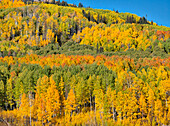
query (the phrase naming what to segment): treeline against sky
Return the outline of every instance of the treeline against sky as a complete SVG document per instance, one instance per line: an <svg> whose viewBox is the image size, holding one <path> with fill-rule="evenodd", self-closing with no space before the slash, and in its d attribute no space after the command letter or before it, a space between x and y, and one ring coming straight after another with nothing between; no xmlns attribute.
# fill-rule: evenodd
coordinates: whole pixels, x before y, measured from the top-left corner
<svg viewBox="0 0 170 126"><path fill-rule="evenodd" d="M0 4L0 115L2 119L12 125L107 125L168 125L170 118L170 110L169 112L170 102L169 92L170 74L170 28L162 26L157 26L155 23L147 21L146 17L140 17L136 15L128 13L120 13L116 11L98 9L86 8L80 3L78 7L72 4L67 4L66 2L52 1L37 2L33 1L18 1L2 0Z"/></svg>

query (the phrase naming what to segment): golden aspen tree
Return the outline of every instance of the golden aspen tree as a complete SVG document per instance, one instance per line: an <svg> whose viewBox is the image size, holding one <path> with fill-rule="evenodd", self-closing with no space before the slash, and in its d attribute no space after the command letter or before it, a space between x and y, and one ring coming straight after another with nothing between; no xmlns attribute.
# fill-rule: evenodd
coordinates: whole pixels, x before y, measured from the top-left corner
<svg viewBox="0 0 170 126"><path fill-rule="evenodd" d="M98 89L100 90L96 90L95 95L95 100L96 114L98 120L102 125L104 124L104 94L102 90L103 89ZM100 119L102 122L99 121Z"/></svg>
<svg viewBox="0 0 170 126"><path fill-rule="evenodd" d="M64 108L65 94L65 90L64 92L65 87L63 79L63 77L60 78L59 88L60 102L60 115L63 116L64 114Z"/></svg>
<svg viewBox="0 0 170 126"><path fill-rule="evenodd" d="M167 98L167 104L166 102L167 106L167 109L170 110L170 97ZM170 120L170 111L168 111L167 116L167 120Z"/></svg>
<svg viewBox="0 0 170 126"><path fill-rule="evenodd" d="M82 111L82 107L84 98L81 96L85 95L83 93L83 85L84 81L83 78L78 77L78 81L75 88L76 96L76 103L78 103L78 108L80 113Z"/></svg>
<svg viewBox="0 0 170 126"><path fill-rule="evenodd" d="M4 94L5 92L4 87L4 83L1 79L0 84L0 100L1 98L0 102L0 106L2 106L4 102Z"/></svg>
<svg viewBox="0 0 170 126"><path fill-rule="evenodd" d="M73 90L72 88L68 94L68 95L67 99L64 101L65 109L65 119L66 125L69 125L70 123L70 119L71 121L72 116L75 116L73 114L73 110L74 110L76 106L75 102L76 104L75 100L75 96Z"/></svg>
<svg viewBox="0 0 170 126"><path fill-rule="evenodd" d="M153 120L153 116L154 104L154 100L155 98L153 90L149 87L147 101L148 99L148 116L147 114L148 122L149 120L151 124L152 122L151 121Z"/></svg>
<svg viewBox="0 0 170 126"><path fill-rule="evenodd" d="M37 113L38 121L40 121L42 124L46 122L47 117L46 114L47 114L46 111L46 105L45 96L42 92L41 95L38 105Z"/></svg>
<svg viewBox="0 0 170 126"><path fill-rule="evenodd" d="M115 110L114 106L115 98L115 92L111 90L111 87L109 86L106 92L106 96L107 104L106 102L107 106L107 112L108 114L109 112L108 117L111 117L110 108L112 108L113 114L112 113L113 121L115 120Z"/></svg>
<svg viewBox="0 0 170 126"><path fill-rule="evenodd" d="M12 80L13 82L12 78L9 78L7 82L7 91L6 91L8 102L10 106L11 110L12 109L13 101L13 84Z"/></svg>
<svg viewBox="0 0 170 126"><path fill-rule="evenodd" d="M21 102L20 100L21 103L19 109L19 111L21 115L22 119L24 119L28 116L29 110L29 102L27 97L25 93L24 93L21 98Z"/></svg>
<svg viewBox="0 0 170 126"><path fill-rule="evenodd" d="M121 123L122 119L122 111L124 103L123 97L124 99L124 95L121 91L119 92L118 92L116 100L116 109L118 113L118 117L117 115L118 119L118 123Z"/></svg>
<svg viewBox="0 0 170 126"><path fill-rule="evenodd" d="M37 84L37 91L38 89L40 93L45 93L47 90L49 86L49 80L48 76L44 75L43 77L38 79Z"/></svg>
<svg viewBox="0 0 170 126"><path fill-rule="evenodd" d="M130 100L131 98L131 101L128 105L129 109L128 111L130 114L131 120L132 122L134 118L134 120L137 119L137 115L138 115L137 111L138 107L136 96L135 91L131 92L132 94Z"/></svg>
<svg viewBox="0 0 170 126"><path fill-rule="evenodd" d="M35 94L35 97L33 102L32 111L32 115L35 120L36 118L36 122L38 119L38 108L39 110L38 106L39 108L40 98L40 92L37 90Z"/></svg>
<svg viewBox="0 0 170 126"><path fill-rule="evenodd" d="M160 124L161 120L161 118L163 115L163 109L162 102L158 99L155 101L154 114L158 123Z"/></svg>
<svg viewBox="0 0 170 126"><path fill-rule="evenodd" d="M76 106L75 97L75 93L74 95L73 89L71 89L68 94L67 100L65 100L65 112L67 113L72 113L73 109L74 110ZM71 115L72 115L73 114L71 114Z"/></svg>
<svg viewBox="0 0 170 126"><path fill-rule="evenodd" d="M59 98L60 98L59 95L58 90L56 88L54 80L51 78L54 76L51 76L50 79L50 85L47 90L46 99L46 105L47 117L48 121L49 121L51 122L53 117L57 115L58 114L59 114L60 105Z"/></svg>
<svg viewBox="0 0 170 126"><path fill-rule="evenodd" d="M143 116L147 114L147 105L146 100L143 94L141 93L139 101L139 104L140 110L142 114L142 119L145 117Z"/></svg>

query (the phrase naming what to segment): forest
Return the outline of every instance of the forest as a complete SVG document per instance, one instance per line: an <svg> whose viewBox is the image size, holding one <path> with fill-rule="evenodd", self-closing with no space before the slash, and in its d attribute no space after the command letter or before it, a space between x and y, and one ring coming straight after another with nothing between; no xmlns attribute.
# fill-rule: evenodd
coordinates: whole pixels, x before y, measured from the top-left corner
<svg viewBox="0 0 170 126"><path fill-rule="evenodd" d="M84 7L82 3L77 5L68 3L64 1L43 1L1 0L0 5L0 125L4 125L49 126L59 125L68 126L114 126L112 125L121 126L158 126L170 124L170 27L159 26L152 21L148 21L146 17L140 17L134 14L128 13L123 13L113 10L94 9L89 7Z"/></svg>

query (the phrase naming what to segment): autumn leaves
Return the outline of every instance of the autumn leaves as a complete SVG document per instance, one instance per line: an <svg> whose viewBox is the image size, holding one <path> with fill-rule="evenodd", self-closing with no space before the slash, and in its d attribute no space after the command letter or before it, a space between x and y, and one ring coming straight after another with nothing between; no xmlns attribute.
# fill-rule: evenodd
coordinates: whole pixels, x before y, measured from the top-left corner
<svg viewBox="0 0 170 126"><path fill-rule="evenodd" d="M128 49L141 50L145 51L148 48L154 48L153 42L157 39L164 41L165 41L170 37L170 33L168 32L159 31L155 32L152 28L152 30L147 30L153 27L151 26L144 26L148 29L142 30L141 29L143 26L135 24L129 25L131 24L111 25L110 27L106 27L105 25L100 24L98 25L91 27L93 28L88 28L88 27L82 30L82 32L77 33L79 34L74 34L73 39L74 41L79 43L82 44L91 45L97 48L97 44L99 48L100 47L104 47L104 51L127 51ZM159 42L159 47L162 48L163 48L163 46L161 47L161 42Z"/></svg>
<svg viewBox="0 0 170 126"><path fill-rule="evenodd" d="M15 1L9 0L1 0L0 7L0 9L8 8L17 7L21 7L26 5L24 4L26 3L22 2L22 0L13 0Z"/></svg>
<svg viewBox="0 0 170 126"><path fill-rule="evenodd" d="M3 11L0 16L0 86L0 106L4 109L0 114L12 124L25 125L118 125L164 125L168 125L168 121L170 116L170 98L168 94L170 79L170 57L166 58L154 57L154 53L152 54L154 58L130 58L126 56L114 56L98 55L99 47L102 49L101 53L106 52L118 52L139 51L143 52L148 50L149 55L153 52L165 51L161 54L169 54L169 42L170 35L169 28L145 24L125 24L125 17L132 14L124 13L117 13L107 10L98 10L86 8L78 8L68 7L46 4L29 6ZM93 50L93 55L80 55L79 53L85 48ZM78 55L70 55L71 50L76 50ZM68 51L68 55L59 53ZM140 18L134 15L135 21ZM104 20L103 24L100 20ZM116 21L118 24L113 23Z"/></svg>
<svg viewBox="0 0 170 126"><path fill-rule="evenodd" d="M1 72L8 76L7 85L4 85L5 81L0 81L4 88L1 88L1 94L5 89L8 96L7 103L13 106L14 100L17 104L16 109L9 111L3 111L4 118L14 118L20 122L25 123L31 118L32 125L52 124L65 125L101 124L102 125L106 124L109 125L113 124L118 125L125 125L134 124L150 125L155 123L164 124L168 124L169 110L169 99L167 92L169 89L169 59L152 58L151 60L146 58L135 61L132 59L124 57L112 56L113 57L99 56L95 57L91 56L75 56L53 55L45 57L34 55L27 55L26 57L20 58L5 57L0 59L2 64ZM13 72L8 75L8 69ZM6 68L5 64L10 66L10 68ZM19 64L16 68L15 64ZM43 67L37 67L41 65ZM2 78L3 74L1 74Z"/></svg>

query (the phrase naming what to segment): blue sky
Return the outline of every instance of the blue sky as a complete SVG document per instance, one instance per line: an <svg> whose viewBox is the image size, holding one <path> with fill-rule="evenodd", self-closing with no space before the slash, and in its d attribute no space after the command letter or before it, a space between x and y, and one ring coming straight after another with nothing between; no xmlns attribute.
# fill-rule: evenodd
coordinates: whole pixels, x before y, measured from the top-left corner
<svg viewBox="0 0 170 126"><path fill-rule="evenodd" d="M63 1L67 1L67 3L73 3L77 5L80 1L85 7L89 6L92 8L102 9L106 9L113 10L113 7L116 11L117 10L120 12L129 12L135 14L142 17L142 16L146 16L147 13L147 18L150 22L152 20L158 24L159 25L163 24L162 25L170 27L170 0L65 0Z"/></svg>

